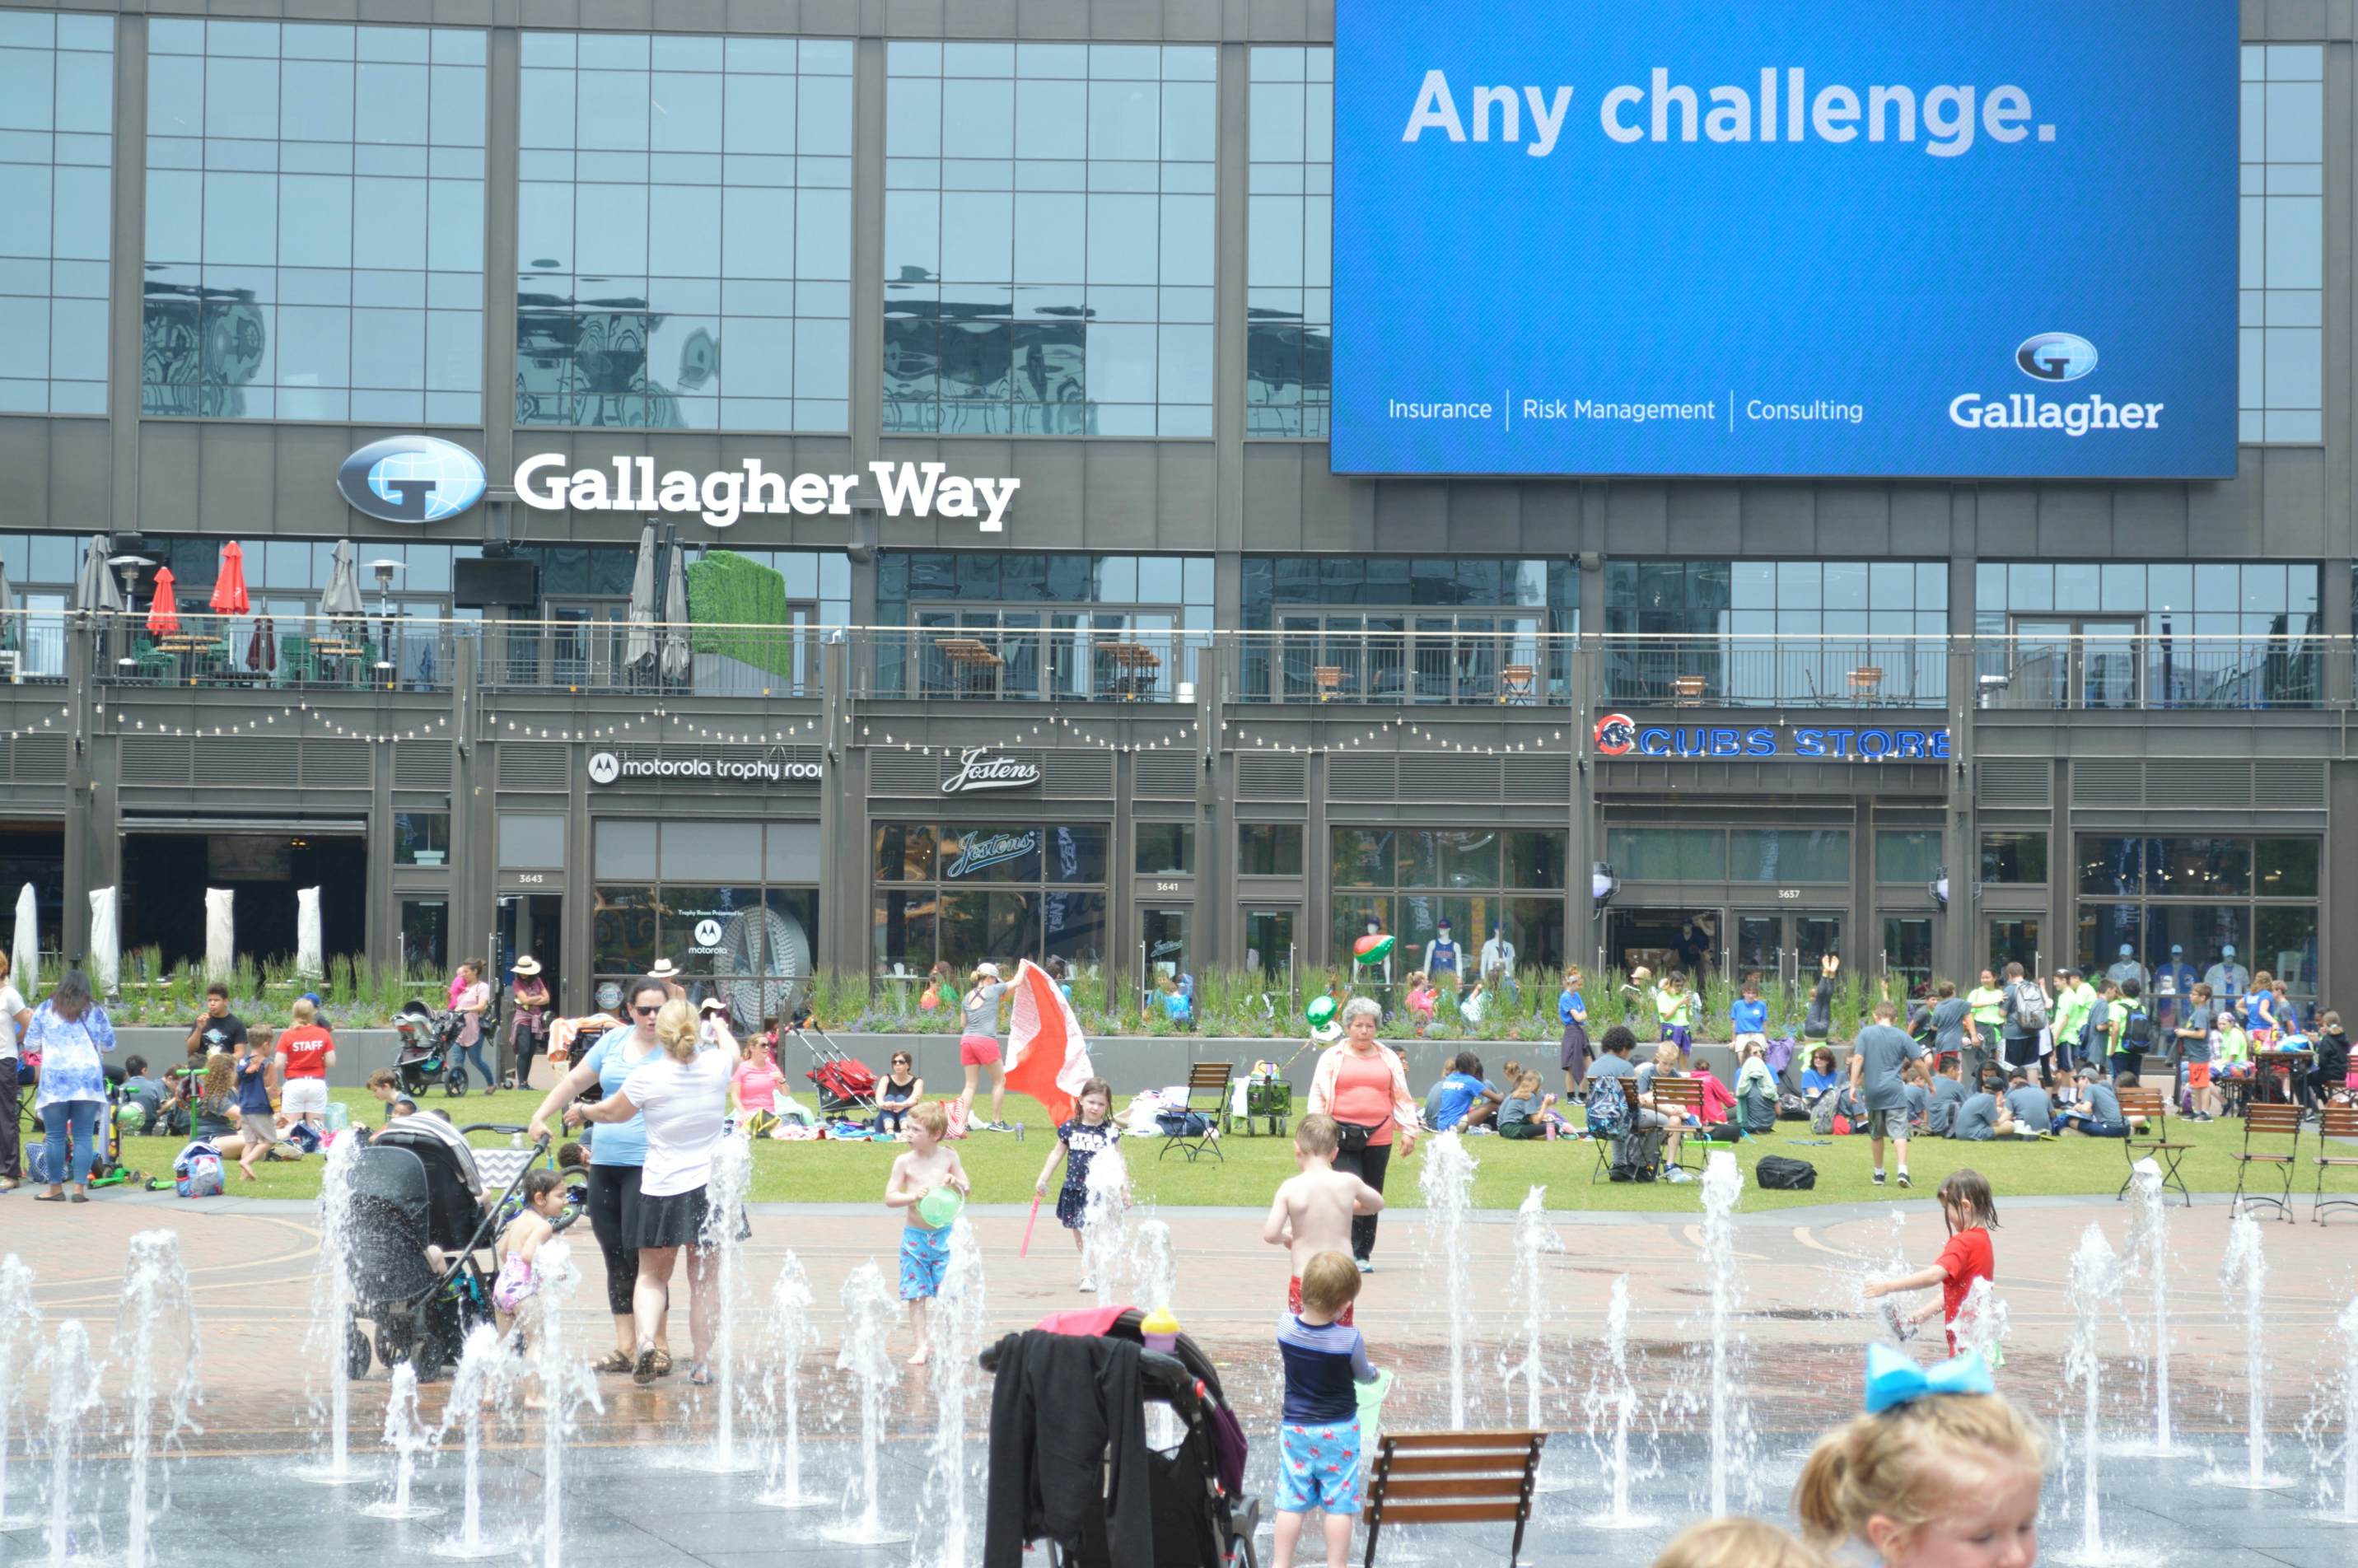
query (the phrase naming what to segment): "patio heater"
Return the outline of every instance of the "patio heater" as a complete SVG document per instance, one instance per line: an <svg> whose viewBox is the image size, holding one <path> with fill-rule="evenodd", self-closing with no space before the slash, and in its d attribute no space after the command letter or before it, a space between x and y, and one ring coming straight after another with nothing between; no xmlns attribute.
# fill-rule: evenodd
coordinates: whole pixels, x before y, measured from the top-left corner
<svg viewBox="0 0 2358 1568"><path fill-rule="evenodd" d="M124 624L126 629L133 624L136 611L135 589L139 570L156 564L151 558L135 554L119 554L109 557L106 564L120 576L124 603ZM117 665L126 672L135 667L137 663L131 650L132 644L126 631L123 654L118 657Z"/></svg>
<svg viewBox="0 0 2358 1568"><path fill-rule="evenodd" d="M380 591L380 615L384 630L378 657L373 666L383 679L389 679L396 665L394 654L394 622L390 598L395 574L406 569L404 562L389 558L379 558L366 564L373 576Z"/></svg>

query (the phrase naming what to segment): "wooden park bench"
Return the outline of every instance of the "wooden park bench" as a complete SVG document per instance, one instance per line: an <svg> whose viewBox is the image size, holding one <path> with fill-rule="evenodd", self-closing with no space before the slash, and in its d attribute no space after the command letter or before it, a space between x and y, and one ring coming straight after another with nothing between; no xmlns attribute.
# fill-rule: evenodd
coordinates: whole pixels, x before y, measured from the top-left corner
<svg viewBox="0 0 2358 1568"><path fill-rule="evenodd" d="M1511 1568L1518 1563L1533 1501L1537 1472L1546 1433L1539 1431L1494 1430L1490 1431L1383 1433L1369 1476L1364 1510L1366 1535L1365 1568L1374 1568L1379 1535L1384 1525L1513 1523L1508 1563Z"/></svg>

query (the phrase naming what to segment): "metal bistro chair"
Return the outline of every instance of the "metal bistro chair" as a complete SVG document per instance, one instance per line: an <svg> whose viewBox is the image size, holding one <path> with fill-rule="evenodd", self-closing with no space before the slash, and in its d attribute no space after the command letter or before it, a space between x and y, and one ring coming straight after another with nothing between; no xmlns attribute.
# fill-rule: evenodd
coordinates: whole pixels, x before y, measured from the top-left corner
<svg viewBox="0 0 2358 1568"><path fill-rule="evenodd" d="M2125 1155L2131 1171L2115 1197L2125 1196L2133 1182L2135 1166L2141 1158L2153 1157L2161 1170L2163 1192L2177 1190L2190 1208L2192 1200L2180 1173L2180 1163L2194 1145L2169 1141L2167 1127L2167 1096L2160 1087L2120 1089L2118 1097L2124 1117L2133 1129L2137 1119L2143 1118L2147 1131L2141 1137L2132 1131L2123 1139Z"/></svg>
<svg viewBox="0 0 2358 1568"><path fill-rule="evenodd" d="M2358 1106L2328 1107L2322 1109L2319 1132L2320 1152L2312 1158L2319 1172L2312 1210L2312 1219L2322 1225L2324 1210L2334 1208L2358 1209L2358 1195L2326 1196L2323 1190L2324 1178L2331 1168L2358 1168L2358 1152L2327 1153L2326 1139L2358 1140Z"/></svg>
<svg viewBox="0 0 2358 1568"><path fill-rule="evenodd" d="M2234 1198L2236 1203L2274 1206L2288 1222L2291 1221L2290 1195L2304 1112L2298 1104L2254 1102L2246 1107L2244 1118L2244 1143L2242 1151L2231 1156L2239 1169ZM2245 1193L2246 1180L2255 1164L2277 1169L2282 1178L2280 1194ZM2281 1152L2271 1151L2255 1152L2252 1146L2255 1137L2282 1137L2288 1140Z"/></svg>
<svg viewBox="0 0 2358 1568"><path fill-rule="evenodd" d="M1532 1505L1544 1431L1497 1431L1382 1433L1370 1473L1365 1507L1366 1551L1363 1568L1374 1568L1380 1532L1385 1525L1511 1523L1514 1528L1507 1560L1510 1568L1518 1562Z"/></svg>
<svg viewBox="0 0 2358 1568"><path fill-rule="evenodd" d="M1697 1145L1709 1146L1702 1119L1704 1098L1703 1086L1694 1079L1658 1076L1651 1086L1657 1110L1666 1118L1666 1136L1672 1131L1680 1133L1680 1157L1669 1162L1671 1165L1689 1170L1700 1175L1703 1167L1700 1157L1693 1157ZM1686 1119L1692 1114L1696 1123L1689 1128Z"/></svg>
<svg viewBox="0 0 2358 1568"><path fill-rule="evenodd" d="M1179 1110L1184 1114L1179 1131L1166 1131L1158 1160L1176 1147L1191 1163L1202 1153L1209 1152L1225 1163L1225 1155L1217 1142L1228 1108L1233 1065L1225 1061L1195 1063L1190 1069L1185 1098ZM1201 1131L1190 1130L1198 1116L1202 1119Z"/></svg>

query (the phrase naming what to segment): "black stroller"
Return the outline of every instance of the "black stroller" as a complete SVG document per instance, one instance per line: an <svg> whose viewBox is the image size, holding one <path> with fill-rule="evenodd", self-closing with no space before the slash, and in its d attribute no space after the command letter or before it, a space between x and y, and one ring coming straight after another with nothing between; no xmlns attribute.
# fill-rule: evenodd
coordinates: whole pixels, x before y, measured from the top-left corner
<svg viewBox="0 0 2358 1568"><path fill-rule="evenodd" d="M1240 1426L1226 1403L1217 1371L1198 1346L1183 1333L1170 1355L1141 1349L1139 1367L1144 1401L1168 1407L1182 1435L1174 1448L1150 1451L1145 1458L1154 1546L1152 1568L1257 1568L1251 1541L1259 1523L1260 1503L1246 1506L1240 1494L1247 1451ZM1020 1519L1014 1519L1015 1498L994 1486L990 1494L984 1561L991 1561L992 1546L1019 1530L1024 1546L1044 1543L1048 1568L1111 1568L1113 1554L1102 1530L1085 1530L1077 1542L1058 1538L1043 1517L1043 1482L1033 1433L1011 1416L1028 1402L1010 1385L994 1390L990 1465L992 1475L1024 1476ZM1005 1336L979 1355L982 1368L994 1374L1044 1334ZM1106 1327L1104 1338L1142 1344L1142 1313L1130 1307ZM1091 1486L1109 1474L1098 1456L1091 1456ZM1055 1412L1037 1410L1032 1425L1055 1421ZM1002 1446L1028 1452L1001 1454Z"/></svg>
<svg viewBox="0 0 2358 1568"><path fill-rule="evenodd" d="M466 1086L465 1069L458 1055L457 1041L464 1027L464 1016L455 1011L437 1011L415 998L393 1019L399 1043L393 1068L402 1093L416 1100L438 1079L449 1098L464 1096Z"/></svg>
<svg viewBox="0 0 2358 1568"><path fill-rule="evenodd" d="M492 1290L496 1272L478 1258L510 1216L526 1173L546 1152L545 1142L530 1152L472 1149L464 1135L471 1131L520 1134L520 1127L484 1124L458 1129L437 1116L419 1114L394 1119L360 1152L354 1170L346 1259L353 1292L353 1320L347 1327L348 1367L354 1379L366 1375L373 1354L386 1367L408 1359L420 1379L432 1379L454 1360L469 1330L492 1319ZM481 1171L495 1162L510 1169L504 1186L487 1195ZM364 1320L373 1327L373 1338L359 1326Z"/></svg>

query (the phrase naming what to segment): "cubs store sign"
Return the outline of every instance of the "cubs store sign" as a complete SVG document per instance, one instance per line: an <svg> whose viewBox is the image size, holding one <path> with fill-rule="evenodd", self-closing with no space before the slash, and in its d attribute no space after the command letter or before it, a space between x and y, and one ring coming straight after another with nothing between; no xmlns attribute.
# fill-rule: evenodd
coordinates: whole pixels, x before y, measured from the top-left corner
<svg viewBox="0 0 2358 1568"><path fill-rule="evenodd" d="M1952 756L1948 730L1871 727L1708 726L1661 723L1617 712L1602 716L1594 729L1595 749L1600 757L1658 760L1781 760L1878 762L1939 762Z"/></svg>

